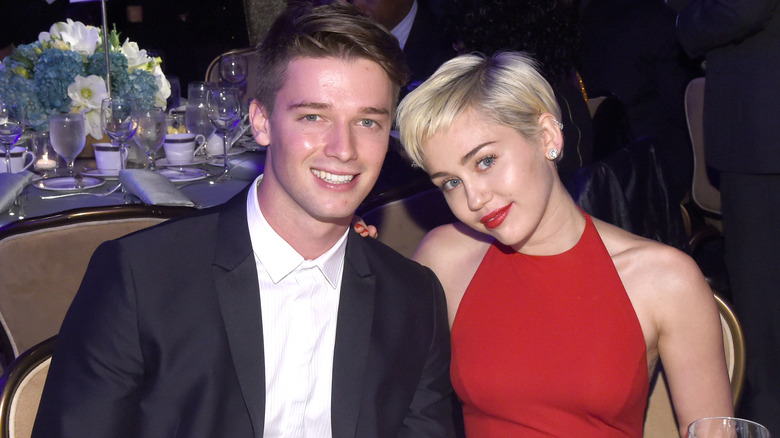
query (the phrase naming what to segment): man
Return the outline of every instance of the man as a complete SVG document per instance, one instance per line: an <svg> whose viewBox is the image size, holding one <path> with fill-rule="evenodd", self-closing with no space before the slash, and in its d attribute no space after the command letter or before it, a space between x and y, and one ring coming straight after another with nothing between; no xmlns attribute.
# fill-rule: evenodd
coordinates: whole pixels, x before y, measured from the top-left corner
<svg viewBox="0 0 780 438"><path fill-rule="evenodd" d="M777 61L780 57L780 2L776 0L692 0L679 11L677 22L678 39L691 57L706 57L706 77L704 111L704 135L707 164L719 171L725 254L732 299L743 327L747 344L747 383L737 414L766 425L773 434L780 433L780 374L776 371L780 358L780 272L777 268L780 252L780 133L777 127L780 122L780 89L777 85L778 72Z"/></svg>
<svg viewBox="0 0 780 438"><path fill-rule="evenodd" d="M102 245L94 255L82 285L63 324L33 433L37 437L79 436L100 437L436 437L453 435L448 332L442 289L432 272L406 259L374 240L363 238L349 229L353 212L376 180L386 149L397 93L407 76L396 39L350 5L334 4L318 7L294 5L277 19L259 49L262 66L257 98L249 110L256 141L268 147L265 175L241 194L224 205Z"/></svg>

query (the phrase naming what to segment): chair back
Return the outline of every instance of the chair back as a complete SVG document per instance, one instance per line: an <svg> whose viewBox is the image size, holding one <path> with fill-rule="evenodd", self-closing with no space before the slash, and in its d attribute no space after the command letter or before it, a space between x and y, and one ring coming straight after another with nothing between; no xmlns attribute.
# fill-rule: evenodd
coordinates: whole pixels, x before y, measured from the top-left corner
<svg viewBox="0 0 780 438"><path fill-rule="evenodd" d="M220 76L219 66L221 57L228 55L237 55L247 58L247 70L246 87L244 97L247 99L254 98L256 89L258 58L255 48L250 47L231 50L220 55L213 59L207 68L205 78L205 82L220 83Z"/></svg>
<svg viewBox="0 0 780 438"><path fill-rule="evenodd" d="M731 385L733 403L736 408L739 402L745 377L745 341L741 326L735 314L729 305L719 296L715 295L720 315L724 349L727 368ZM659 367L649 396L644 428L644 438L663 438L679 436L678 426L663 369Z"/></svg>
<svg viewBox="0 0 780 438"><path fill-rule="evenodd" d="M377 227L379 233L378 240L386 244L400 253L407 257L411 256L426 233L437 226L453 222L457 220L450 210L440 189L436 188L428 188L421 191L389 199L379 204L358 213L366 223Z"/></svg>
<svg viewBox="0 0 780 438"><path fill-rule="evenodd" d="M691 194L694 202L703 210L719 215L721 211L721 202L719 189L713 185L710 179L705 159L705 151L703 121L703 114L705 86L705 78L701 77L693 79L687 86L685 93L685 107L688 129L692 145L694 162L692 190Z"/></svg>
<svg viewBox="0 0 780 438"><path fill-rule="evenodd" d="M105 207L77 209L43 217L26 219L11 223L0 229L0 321L5 332L3 358L6 363L34 345L58 333L62 321L78 288L92 254L100 243L161 222L194 209L186 207L148 206L135 204Z"/></svg>
<svg viewBox="0 0 780 438"><path fill-rule="evenodd" d="M30 438L47 375L56 339L55 336L32 347L13 361L0 378L0 438Z"/></svg>

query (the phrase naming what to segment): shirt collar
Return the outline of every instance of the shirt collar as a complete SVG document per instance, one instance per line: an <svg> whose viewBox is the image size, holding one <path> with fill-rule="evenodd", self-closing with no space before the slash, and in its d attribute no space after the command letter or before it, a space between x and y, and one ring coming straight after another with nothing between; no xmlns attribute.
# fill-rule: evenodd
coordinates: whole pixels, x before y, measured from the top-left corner
<svg viewBox="0 0 780 438"><path fill-rule="evenodd" d="M418 7L417 0L415 0L409 12L402 21L395 26L390 32L398 39L400 47L404 49L406 43L412 27L417 11Z"/></svg>
<svg viewBox="0 0 780 438"><path fill-rule="evenodd" d="M331 287L335 289L340 285L342 277L347 238L349 227L341 237L330 249L314 260L306 260L296 251L280 236L276 233L264 217L257 201L257 187L262 179L262 174L255 181L249 191L247 202L247 215L251 241L256 260L260 262L266 270L273 282L277 283L300 267L317 267L327 280Z"/></svg>

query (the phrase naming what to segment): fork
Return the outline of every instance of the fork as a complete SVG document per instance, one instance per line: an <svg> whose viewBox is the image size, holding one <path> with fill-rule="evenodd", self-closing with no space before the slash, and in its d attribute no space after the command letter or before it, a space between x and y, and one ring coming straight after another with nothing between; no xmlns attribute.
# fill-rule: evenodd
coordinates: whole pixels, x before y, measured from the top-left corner
<svg viewBox="0 0 780 438"><path fill-rule="evenodd" d="M53 195L40 196L42 197L39 199L55 199L67 197L71 196L84 195L88 195L102 197L108 196L114 193L120 188L122 184L118 183L117 185L107 192L103 193L78 192Z"/></svg>

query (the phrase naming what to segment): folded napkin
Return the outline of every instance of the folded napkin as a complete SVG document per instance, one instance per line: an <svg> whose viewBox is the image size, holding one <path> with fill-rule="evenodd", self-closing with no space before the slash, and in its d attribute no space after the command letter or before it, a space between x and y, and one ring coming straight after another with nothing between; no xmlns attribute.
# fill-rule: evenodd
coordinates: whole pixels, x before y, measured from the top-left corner
<svg viewBox="0 0 780 438"><path fill-rule="evenodd" d="M193 206L196 204L179 190L169 179L164 176L149 170L141 169L126 169L119 172L119 180L126 190L136 196L148 205L176 205Z"/></svg>
<svg viewBox="0 0 780 438"><path fill-rule="evenodd" d="M26 171L16 173L0 173L0 213L5 212L13 206L14 202L17 197L32 180L34 176L33 172Z"/></svg>

